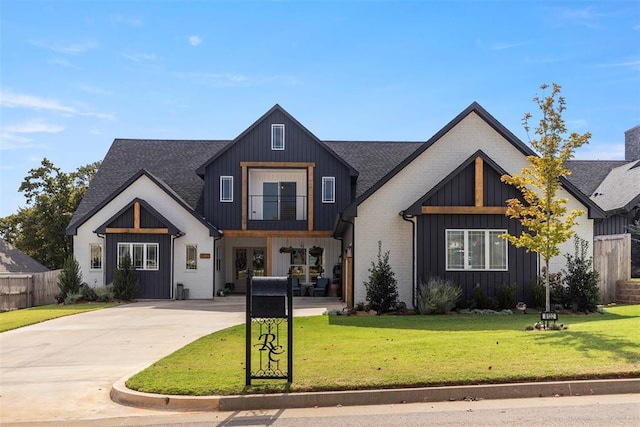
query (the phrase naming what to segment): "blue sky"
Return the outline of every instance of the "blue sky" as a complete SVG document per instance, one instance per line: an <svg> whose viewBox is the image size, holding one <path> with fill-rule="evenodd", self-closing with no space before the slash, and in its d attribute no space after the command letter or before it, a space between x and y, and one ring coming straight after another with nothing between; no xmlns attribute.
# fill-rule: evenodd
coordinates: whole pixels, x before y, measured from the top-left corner
<svg viewBox="0 0 640 427"><path fill-rule="evenodd" d="M624 155L624 131L640 124L640 1L579 2L386 1L263 2L171 1L60 1L0 0L0 216L10 215L26 202L17 190L23 178L45 157L66 172L103 158L114 138L203 139L233 139L277 102L322 140L426 140L475 100L521 139L528 139L521 122L524 113L537 111L533 99L542 83L558 82L568 103L564 117L570 131L593 133L592 142L575 153L578 159L622 159Z"/></svg>

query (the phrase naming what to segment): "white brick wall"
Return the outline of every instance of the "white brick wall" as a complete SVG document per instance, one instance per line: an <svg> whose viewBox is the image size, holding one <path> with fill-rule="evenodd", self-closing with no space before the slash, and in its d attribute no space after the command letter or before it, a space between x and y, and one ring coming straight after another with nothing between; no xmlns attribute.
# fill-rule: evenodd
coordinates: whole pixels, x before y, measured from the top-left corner
<svg viewBox="0 0 640 427"><path fill-rule="evenodd" d="M462 163L480 149L508 173L517 174L528 163L524 155L500 135L475 113L471 113L400 172L394 176L358 207L358 216L355 220L355 249L357 256L354 263L354 302L365 301L366 295L363 283L368 280L371 262L377 259L377 242L381 240L383 252L390 250L390 263L397 279L400 300L405 302L408 306L412 306L412 226L399 216L399 212L407 208L437 184ZM585 240L593 241L593 222L584 216L580 220L580 226L575 228ZM570 199L569 208L585 208L566 192L562 193ZM564 256L553 260L553 270L564 267ZM573 251L572 241L563 244L562 253Z"/></svg>
<svg viewBox="0 0 640 427"><path fill-rule="evenodd" d="M74 255L79 263L83 274L83 280L92 286L104 286L104 265L101 271L90 271L89 243L98 243L103 245L103 265L105 254L104 241L93 232L128 204L136 197L144 200L186 235L175 239L174 243L175 251L175 256L173 268L174 278L174 283L183 283L185 287L190 289L190 299L202 299L211 298L213 294L213 238L209 236L209 230L195 218L187 212L173 199L148 178L144 174L76 230L78 234L73 237ZM198 259L198 269L194 271L185 269L185 244L196 244L198 248L198 253L205 252L212 254L211 259ZM216 284L221 288L225 284Z"/></svg>

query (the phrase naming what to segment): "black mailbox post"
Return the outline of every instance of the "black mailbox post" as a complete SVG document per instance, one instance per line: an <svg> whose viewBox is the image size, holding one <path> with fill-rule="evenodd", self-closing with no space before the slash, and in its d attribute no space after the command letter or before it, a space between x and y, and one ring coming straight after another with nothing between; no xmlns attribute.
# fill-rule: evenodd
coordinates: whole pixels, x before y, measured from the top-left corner
<svg viewBox="0 0 640 427"><path fill-rule="evenodd" d="M293 358L292 347L293 333L292 308L292 286L291 277L247 277L246 312L246 386L251 385L251 379L286 379L290 384L293 378L292 363Z"/></svg>

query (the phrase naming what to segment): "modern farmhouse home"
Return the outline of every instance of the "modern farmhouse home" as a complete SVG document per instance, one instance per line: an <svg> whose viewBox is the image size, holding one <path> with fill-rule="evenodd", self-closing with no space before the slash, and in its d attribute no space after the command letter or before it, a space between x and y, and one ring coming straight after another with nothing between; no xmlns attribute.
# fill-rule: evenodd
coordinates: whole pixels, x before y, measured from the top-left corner
<svg viewBox="0 0 640 427"><path fill-rule="evenodd" d="M350 306L365 299L370 264L377 259L379 242L389 258L398 283L400 300L410 307L415 303L417 284L433 276L451 278L462 285L467 296L478 283L489 296L502 284L517 284L518 300L528 301L530 287L540 272L540 263L536 255L514 247L498 236L519 231L519 223L506 217L506 199L518 196L517 191L500 181L500 175L519 173L533 151L475 102L425 142L322 141L277 104L233 140L208 140L204 141L115 139L66 232L73 236L75 256L89 285L110 284L125 254L129 254L138 272L141 287L139 298L176 298L178 284L189 290L189 298L214 298L224 287L243 293L247 274L281 276L290 273L302 284L313 284L325 277ZM591 243L598 234L625 234L628 221L638 210L638 190L634 197L600 205L601 194L585 193L585 187L564 179L562 196L569 199L568 207L586 210L575 232ZM608 188L637 164L638 151L634 163L629 159L601 177L602 188ZM565 264L562 256L553 260L552 269L561 269ZM577 161L570 167L584 171L589 167ZM573 252L572 242L566 242L561 253Z"/></svg>

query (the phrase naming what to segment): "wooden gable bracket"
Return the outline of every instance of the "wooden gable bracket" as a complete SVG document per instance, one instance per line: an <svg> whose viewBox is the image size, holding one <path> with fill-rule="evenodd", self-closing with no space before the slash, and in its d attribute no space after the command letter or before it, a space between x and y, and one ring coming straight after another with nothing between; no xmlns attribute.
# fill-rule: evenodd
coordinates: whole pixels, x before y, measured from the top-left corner
<svg viewBox="0 0 640 427"><path fill-rule="evenodd" d="M140 202L136 201L134 204L134 221L133 228L123 228L107 227L105 231L108 234L169 234L169 229L165 227L163 228L141 228L140 223Z"/></svg>
<svg viewBox="0 0 640 427"><path fill-rule="evenodd" d="M484 161L479 155L475 160L475 183L474 190L475 196L474 198L475 206L422 206L422 214L495 214L506 215L507 207L505 206L484 206Z"/></svg>

